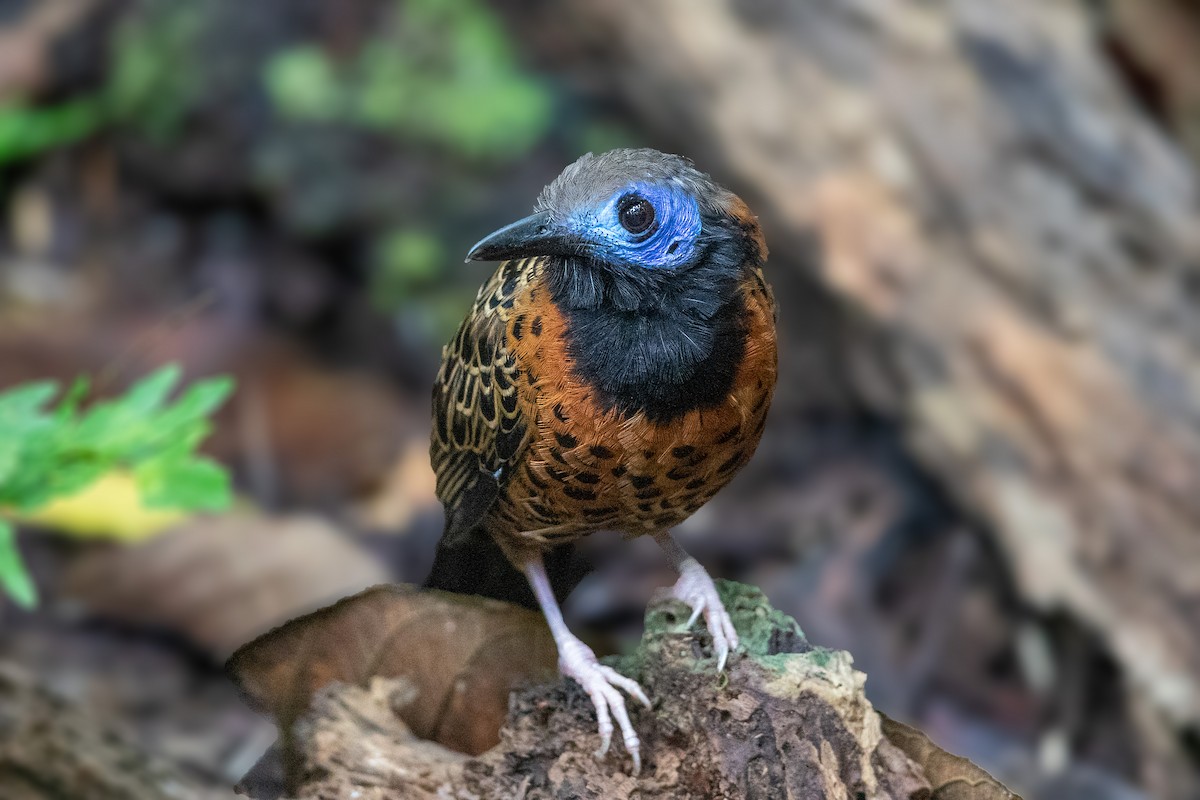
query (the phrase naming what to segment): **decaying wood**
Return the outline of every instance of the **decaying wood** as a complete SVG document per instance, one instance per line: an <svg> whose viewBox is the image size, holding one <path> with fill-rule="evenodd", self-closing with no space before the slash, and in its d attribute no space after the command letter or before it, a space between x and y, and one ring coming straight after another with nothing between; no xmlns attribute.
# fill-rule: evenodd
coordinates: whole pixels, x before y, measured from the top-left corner
<svg viewBox="0 0 1200 800"><path fill-rule="evenodd" d="M706 634L685 629L690 610L663 594L653 603L647 617L647 633L636 653L618 662L619 669L640 680L656 707L631 712L647 759L640 777L628 776L629 762L617 744L606 760L593 757L598 740L593 705L575 683L564 680L515 693L499 746L473 759L415 737L397 713L414 689L408 679L374 678L366 686L337 683L324 687L295 731L303 762L300 798L380 800L387 798L691 798L884 798L971 797L980 800L1011 800L1014 796L976 767L936 749L917 733L880 717L862 694L865 675L852 669L849 654L812 648L791 619L770 608L758 590L728 584L722 589L746 648L724 675L716 673ZM934 784L927 779L926 764L937 770Z"/></svg>
<svg viewBox="0 0 1200 800"><path fill-rule="evenodd" d="M839 380L852 398L901 423L913 451L995 535L1025 599L1047 610L1062 610L1101 635L1139 695L1177 724L1200 723L1200 492L1200 210L1196 177L1185 159L1148 121L1110 71L1081 4L1037 0L931 0L925 3L620 0L605 2L542 3L539 51L559 59L551 65L607 77L601 89L619 98L667 143L686 140L690 155L742 191L764 220L784 325L803 326L816 351L836 354L804 372L794 359L780 371L785 396L819 403ZM810 264L794 255L816 242Z"/></svg>
<svg viewBox="0 0 1200 800"><path fill-rule="evenodd" d="M10 665L0 666L0 796L8 800L58 800L62 798L87 798L91 800L215 800L229 793L211 793L170 765L143 752L108 725L39 686L34 678Z"/></svg>

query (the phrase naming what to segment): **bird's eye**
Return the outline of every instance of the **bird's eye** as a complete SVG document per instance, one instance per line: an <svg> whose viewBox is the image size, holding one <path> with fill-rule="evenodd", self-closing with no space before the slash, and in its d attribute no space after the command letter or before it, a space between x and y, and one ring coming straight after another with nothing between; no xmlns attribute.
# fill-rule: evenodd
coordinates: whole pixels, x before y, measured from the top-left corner
<svg viewBox="0 0 1200 800"><path fill-rule="evenodd" d="M635 234L645 233L655 222L655 210L650 202L635 193L621 197L618 206L619 223L629 232Z"/></svg>

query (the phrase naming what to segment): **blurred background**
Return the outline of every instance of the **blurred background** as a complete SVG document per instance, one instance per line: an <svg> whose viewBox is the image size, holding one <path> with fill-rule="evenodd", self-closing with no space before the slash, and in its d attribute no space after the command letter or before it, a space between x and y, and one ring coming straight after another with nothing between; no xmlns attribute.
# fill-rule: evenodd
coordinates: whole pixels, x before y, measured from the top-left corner
<svg viewBox="0 0 1200 800"><path fill-rule="evenodd" d="M293 0L289 3L156 0L0 0L0 391L37 379L91 375L96 393L111 396L167 361L181 363L188 380L229 373L237 384L203 450L233 471L236 510L143 528L118 486L63 514L21 526L18 545L42 595L36 611L0 603L0 669L15 666L214 792L234 784L274 739L274 725L247 709L220 668L234 648L283 621L382 580L421 581L442 523L427 459L429 390L441 352L491 266L461 263L470 243L529 210L539 189L582 152L634 145L682 153L742 196L760 216L772 251L767 271L780 303L781 381L762 447L734 484L683 526L686 545L715 574L757 584L819 644L851 650L874 703L1033 798L1200 798L1200 62L1200 8L1187 0L610 0ZM623 645L635 640L649 593L674 579L654 545L595 535L579 556L595 567L568 602L569 621Z"/></svg>

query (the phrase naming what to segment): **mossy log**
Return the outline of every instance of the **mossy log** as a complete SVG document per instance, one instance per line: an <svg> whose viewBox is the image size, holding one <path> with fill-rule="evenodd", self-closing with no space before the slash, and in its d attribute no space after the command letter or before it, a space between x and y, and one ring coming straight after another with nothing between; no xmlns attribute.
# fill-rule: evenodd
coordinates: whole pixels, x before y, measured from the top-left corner
<svg viewBox="0 0 1200 800"><path fill-rule="evenodd" d="M654 702L654 709L631 708L646 760L641 774L633 777L619 745L604 759L593 755L598 741L593 706L577 684L564 680L515 692L499 745L474 759L415 737L396 713L414 690L406 680L374 678L366 687L337 683L323 689L294 733L304 764L298 797L313 800L383 800L387 798L660 798L769 798L907 800L922 798L1008 800L1014 796L976 767L939 750L918 734L878 715L862 692L866 676L853 669L849 654L812 647L793 619L771 608L758 590L727 582L720 588L744 644L723 673L717 673L703 626L686 627L689 609L662 594L650 606L644 638L635 652L609 662L640 682Z"/></svg>

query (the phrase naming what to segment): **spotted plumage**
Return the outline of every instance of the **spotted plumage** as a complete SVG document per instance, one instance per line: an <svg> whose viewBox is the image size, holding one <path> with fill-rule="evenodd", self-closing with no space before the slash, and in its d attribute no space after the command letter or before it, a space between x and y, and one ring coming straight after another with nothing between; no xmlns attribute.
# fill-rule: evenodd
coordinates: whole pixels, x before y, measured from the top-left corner
<svg viewBox="0 0 1200 800"><path fill-rule="evenodd" d="M637 766L637 746L613 685L644 699L636 685L596 664L591 652L566 630L549 589L541 554L560 544L604 528L655 536L681 573L678 595L705 614L720 666L737 638L707 575L668 534L727 484L752 455L762 434L776 378L775 302L761 270L767 253L758 222L743 202L682 159L648 150L625 150L581 158L543 191L534 215L496 232L473 249L470 258L505 260L483 287L453 341L446 347L433 394L432 462L448 520L432 585L440 585L447 566L476 557L465 542L487 536L514 566L525 573L559 643L564 672L580 681L595 701L605 748L615 715Z"/></svg>

